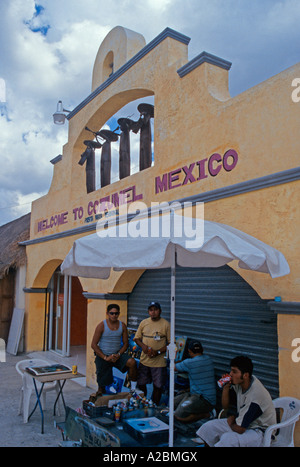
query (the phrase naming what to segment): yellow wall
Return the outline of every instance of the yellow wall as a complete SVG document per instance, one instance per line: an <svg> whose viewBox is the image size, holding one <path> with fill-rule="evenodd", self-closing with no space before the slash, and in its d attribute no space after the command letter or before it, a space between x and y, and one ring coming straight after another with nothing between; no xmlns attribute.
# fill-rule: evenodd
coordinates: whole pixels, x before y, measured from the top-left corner
<svg viewBox="0 0 300 467"><path fill-rule="evenodd" d="M70 119L68 140L63 149L62 161L55 163L52 183L48 194L32 204L31 225L31 240L84 226L88 203L133 186L149 207L152 202L171 201L248 181L294 168L299 165L300 141L297 137L300 121L299 106L291 100L291 81L300 74L300 63L231 99L228 90L228 71L215 65L205 62L181 78L176 71L188 62L188 46L179 40L167 36L117 79L113 81ZM250 234L281 251L290 265L291 274L275 280L266 275L242 270L232 264L241 276L265 299L272 299L279 294L283 301L300 302L300 267L298 259L300 222L298 213L299 199L299 180L205 203L205 218L230 225ZM151 95L155 98L154 166L87 195L85 184L85 169L77 164L84 149L83 140L91 138L84 126L98 130L118 111L126 104L136 99ZM27 246L28 263L27 287L46 287L55 269L63 260L75 240L84 233ZM281 396L290 392L300 399L300 363L292 363L290 357L292 336L300 337L300 316L278 316L280 386ZM143 46L143 38L119 27L110 33L100 48L94 66L92 89L102 84L102 62L110 51L123 57L117 65L118 69ZM41 317L45 308L39 295L28 294L26 312L26 339L28 351L41 348ZM141 273L113 274L109 281L82 280L84 290L91 292L130 292ZM221 170L216 176L199 177L199 162L209 158L214 152L223 156L231 148L238 153L238 162L232 171ZM106 301L92 300L88 302L88 344L95 326L105 315ZM155 190L155 179L173 171L177 171L172 184L179 186L157 194ZM37 232L39 223L50 221L51 217L65 212L65 224ZM87 379L92 387L95 383L92 351L87 349ZM193 171L195 182L184 185L184 167L195 163ZM74 219L73 210L81 206L84 211L83 219ZM126 36L123 50L119 50L120 34ZM125 320L126 304L122 301L122 312Z"/></svg>

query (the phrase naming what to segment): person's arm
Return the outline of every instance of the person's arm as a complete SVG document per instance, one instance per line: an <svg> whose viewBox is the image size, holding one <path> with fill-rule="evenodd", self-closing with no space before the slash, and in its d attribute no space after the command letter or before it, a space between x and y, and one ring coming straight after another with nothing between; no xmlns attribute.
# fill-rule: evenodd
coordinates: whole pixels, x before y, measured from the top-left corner
<svg viewBox="0 0 300 467"><path fill-rule="evenodd" d="M222 391L222 396L221 400L222 404L222 408L225 410L229 408L230 404L230 391L231 383L228 383L224 385Z"/></svg>
<svg viewBox="0 0 300 467"><path fill-rule="evenodd" d="M188 370L185 365L184 361L180 362L177 362L175 365L175 371L184 372L188 372Z"/></svg>
<svg viewBox="0 0 300 467"><path fill-rule="evenodd" d="M166 335L165 342L166 342L164 346L163 346L159 349L155 350L151 349L150 355L151 357L155 357L160 354L157 352L164 353L167 351L168 346L170 342L170 325L168 322L165 331Z"/></svg>
<svg viewBox="0 0 300 467"><path fill-rule="evenodd" d="M235 421L236 420L234 415L232 415L227 418L227 422L231 429L233 431L239 434L243 434L246 430L246 428L241 426L237 425Z"/></svg>
<svg viewBox="0 0 300 467"><path fill-rule="evenodd" d="M135 334L135 335L134 339L133 339L142 350L142 352L148 355L148 347L145 343L144 344L142 340L143 338L142 324L141 322Z"/></svg>
<svg viewBox="0 0 300 467"><path fill-rule="evenodd" d="M166 345L157 350L155 350L143 343L141 339L138 338L134 338L134 340L142 349L142 351L150 357L155 357L160 354L159 353L159 352L162 353L166 352L167 348L167 346Z"/></svg>
<svg viewBox="0 0 300 467"><path fill-rule="evenodd" d="M98 356L104 360L107 360L107 358L103 352L101 350L98 345L100 339L103 333L104 329L104 325L103 320L96 328L94 334L91 345L91 347L97 356Z"/></svg>
<svg viewBox="0 0 300 467"><path fill-rule="evenodd" d="M140 348L141 346L142 351L146 354L148 354L148 346L142 342L143 341L139 338L134 338L134 343L135 341Z"/></svg>
<svg viewBox="0 0 300 467"><path fill-rule="evenodd" d="M120 358L121 355L126 352L127 349L129 344L128 338L128 334L127 327L122 321L123 332L122 333L122 338L123 344L118 353L116 355L115 353L116 359Z"/></svg>
<svg viewBox="0 0 300 467"><path fill-rule="evenodd" d="M156 350L152 349L151 350L151 355L149 356L155 357L160 354L159 353L159 352L161 353L165 353L167 350L167 345L166 345L162 347L161 348Z"/></svg>
<svg viewBox="0 0 300 467"><path fill-rule="evenodd" d="M251 402L244 412L243 411L243 415L239 415L238 419L238 424L236 423L236 419L232 420L229 420L228 423L232 430L240 434L244 433L249 427L254 420L261 416L263 412L261 407L258 402Z"/></svg>

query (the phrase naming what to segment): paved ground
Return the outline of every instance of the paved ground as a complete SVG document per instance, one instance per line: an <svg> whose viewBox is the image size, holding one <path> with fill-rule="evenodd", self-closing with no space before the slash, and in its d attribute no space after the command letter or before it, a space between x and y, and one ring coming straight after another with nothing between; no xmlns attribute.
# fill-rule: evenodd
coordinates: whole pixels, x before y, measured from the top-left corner
<svg viewBox="0 0 300 467"><path fill-rule="evenodd" d="M21 378L15 369L15 366L18 361L28 358L26 354L15 356L6 354L6 362L0 364L0 447L57 447L62 440L61 432L54 425L54 420L59 421L64 420L64 417L53 416L53 406L55 399L55 391L47 392L47 409L45 412L44 434L41 434L41 415L39 409L37 409L27 424L23 424L23 417L18 415L21 392ZM82 406L82 401L88 398L93 391L92 389L84 387L72 381L67 381L64 388L64 397L67 405L75 409ZM34 406L35 399L32 395L30 408Z"/></svg>

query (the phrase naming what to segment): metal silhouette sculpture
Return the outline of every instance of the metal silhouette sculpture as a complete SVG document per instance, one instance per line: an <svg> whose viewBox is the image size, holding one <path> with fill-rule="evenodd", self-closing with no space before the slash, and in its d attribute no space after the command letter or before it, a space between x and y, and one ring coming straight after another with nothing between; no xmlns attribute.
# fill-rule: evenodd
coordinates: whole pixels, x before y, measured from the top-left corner
<svg viewBox="0 0 300 467"><path fill-rule="evenodd" d="M88 193L95 191L95 149L103 147L99 141L85 140L84 143L87 147L87 148L82 155L78 163L82 166L86 163L86 189Z"/></svg>
<svg viewBox="0 0 300 467"><path fill-rule="evenodd" d="M120 140L119 153L119 178L122 179L130 175L130 163L131 159L130 154L130 130L132 130L136 122L128 118L119 118L118 121L119 127L121 130Z"/></svg>
<svg viewBox="0 0 300 467"><path fill-rule="evenodd" d="M118 140L119 135L113 131L103 129L105 130L101 130L96 134L106 141L102 145L101 161L100 168L101 188L110 184L111 182L111 142L114 142Z"/></svg>
<svg viewBox="0 0 300 467"><path fill-rule="evenodd" d="M152 138L151 129L151 118L154 118L154 106L150 104L145 103L141 103L138 107L138 111L140 112L141 116L138 122L140 127L140 144L139 167L140 171L152 166L152 155L151 142Z"/></svg>
<svg viewBox="0 0 300 467"><path fill-rule="evenodd" d="M141 171L152 166L152 147L151 118L154 118L154 107L152 104L140 103L137 108L140 113L140 117L138 121L134 121L129 118L118 118L118 126L114 131L103 129L97 132L92 131L87 127L84 128L95 135L96 141L87 140L83 141L87 148L81 156L79 163L82 167L86 161L86 182L87 194L96 190L95 185L96 181L95 172L95 149L102 148L100 167L100 172L101 188L111 183L111 143L117 141L120 135L119 156L119 178L122 179L130 175L131 156L130 151L130 130L136 134L140 132L139 171ZM121 130L121 134L115 133L119 129ZM99 138L105 141L100 143Z"/></svg>

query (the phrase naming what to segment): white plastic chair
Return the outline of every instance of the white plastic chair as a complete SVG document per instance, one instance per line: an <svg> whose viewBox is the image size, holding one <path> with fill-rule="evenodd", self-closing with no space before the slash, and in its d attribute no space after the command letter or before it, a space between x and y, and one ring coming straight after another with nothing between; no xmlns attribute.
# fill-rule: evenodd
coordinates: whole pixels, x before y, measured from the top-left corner
<svg viewBox="0 0 300 467"><path fill-rule="evenodd" d="M263 442L263 447L294 447L294 431L296 422L300 419L300 402L298 399L290 397L280 397L273 400L273 402L275 409L282 409L281 420L277 423L268 427L265 432ZM218 418L222 418L225 412L223 408L219 413ZM277 433L277 435L275 436L272 435Z"/></svg>
<svg viewBox="0 0 300 467"><path fill-rule="evenodd" d="M271 426L267 428L264 434L263 447L294 447L294 431L296 422L300 419L300 402L298 399L290 397L281 397L274 400L273 399L273 403L276 409L282 409L283 411L280 422ZM280 430L275 437L275 439L271 439L274 431L276 434L276 430Z"/></svg>
<svg viewBox="0 0 300 467"><path fill-rule="evenodd" d="M32 376L25 372L25 368L32 366L42 366L49 365L49 362L41 359L29 359L20 361L16 365L16 369L22 377L22 391L20 400L19 409L19 415L23 414L23 419L24 423L28 422L30 400L32 393L36 394ZM57 381L46 383L44 386L41 396L41 401L42 409L44 410L46 406L46 392L53 390L55 390L58 396L59 390L59 385ZM36 382L38 392L41 387L41 383L37 381ZM59 406L60 402L58 399L57 410L58 416L60 413Z"/></svg>

